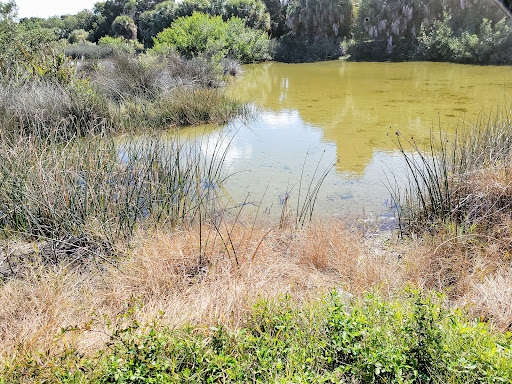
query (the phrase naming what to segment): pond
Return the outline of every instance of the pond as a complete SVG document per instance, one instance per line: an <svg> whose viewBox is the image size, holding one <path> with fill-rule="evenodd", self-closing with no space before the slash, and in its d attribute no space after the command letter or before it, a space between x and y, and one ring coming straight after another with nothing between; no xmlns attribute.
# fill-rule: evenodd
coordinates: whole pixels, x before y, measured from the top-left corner
<svg viewBox="0 0 512 384"><path fill-rule="evenodd" d="M215 143L221 135L231 140L226 158L226 169L230 176L226 185L227 192L235 205L244 202L251 209L260 209L260 214L279 214L285 200L292 211L302 205L309 189L310 194L323 172L329 169L316 199L315 215L323 217L361 215L384 218L391 217L388 179L403 173L405 166L393 140L397 131L423 145L428 142L431 132L454 131L457 126L469 125L483 113L488 114L512 103L512 67L486 67L439 63L412 62L406 63L361 63L341 61L333 61L311 64L293 64L269 63L245 66L243 75L228 86L230 95L256 106L255 117L248 122L235 122L216 129L209 128L208 139Z"/></svg>

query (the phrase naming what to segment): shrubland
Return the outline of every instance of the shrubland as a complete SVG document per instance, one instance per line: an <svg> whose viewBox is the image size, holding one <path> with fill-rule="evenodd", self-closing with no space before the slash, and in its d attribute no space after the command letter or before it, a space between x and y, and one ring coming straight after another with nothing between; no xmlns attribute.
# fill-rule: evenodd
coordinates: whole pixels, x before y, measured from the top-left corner
<svg viewBox="0 0 512 384"><path fill-rule="evenodd" d="M125 44L111 38L123 38L138 50L162 44L161 37L168 36L165 44L178 46L189 55L191 51L203 52L205 48L198 31L190 29L199 17L193 13L203 14L204 28L211 32L214 24L217 31L223 28L221 21L230 25L222 32L231 36L227 41L216 36L217 43L208 47L208 56L225 57L248 62L274 59L287 62L307 62L334 59L347 55L356 60L420 60L447 61L474 64L508 64L510 60L510 37L511 21L508 1L480 0L449 1L391 0L386 2L371 0L354 1L350 0L292 0L288 2L265 0L187 0L177 3L166 1L158 3L140 0L136 2L123 1L95 3L94 12L84 11L77 14L45 19L30 18L19 20L19 28L28 33L45 31L53 40L65 39L71 44L66 51L77 56L80 52L85 57L104 57L113 53L93 45L101 41L118 48ZM186 33L179 42L169 38L172 28L183 28L186 24L189 31L181 30L179 35ZM184 40L189 40L187 47L183 47ZM268 43L266 33L273 42Z"/></svg>
<svg viewBox="0 0 512 384"><path fill-rule="evenodd" d="M469 129L461 129L456 135L433 137L427 152L398 134L397 145L409 167L409 183L393 189L402 238L367 237L357 227L339 222L308 222L295 217L284 207L280 222L269 224L223 204L224 142L181 143L156 130L163 128L229 120L246 112L243 106L222 94L226 59L233 56L244 62L267 59L269 44L265 31L250 29L248 20L267 21L262 6L248 0L244 20L233 17L229 5L186 1L183 5L160 5L160 16L187 10L157 36L153 54L133 55L138 43L123 32L135 32L128 18L118 19L118 37L104 36L96 28L97 46L82 40L81 47L99 53L98 47L110 47L101 61L73 61L61 53L50 36L16 24L12 6L2 5L0 95L0 234L0 383L175 382L506 382L511 380L512 273L510 266L510 142L512 122L507 109L481 119ZM507 21L488 19L473 30L460 27L469 21L452 17L442 9L444 15L419 31L405 21L389 33L417 33L416 41L380 39L379 22L354 38L371 50L375 41L390 55L400 46L421 48L426 55L502 61L499 51L487 47L508 42ZM270 29L292 45L303 40L318 58L326 57L350 31L343 23L352 19L349 1L321 5L268 4L272 16L289 8L296 20L285 35L283 24L270 22ZM101 27L120 16L114 6L133 13L133 25L151 10L145 2L125 4L100 2ZM197 4L231 13L228 18L195 12ZM308 12L316 12L334 25L327 28ZM66 18L78 38L86 29ZM344 8L345 16L332 21L332 9ZM364 16L365 2L361 2L357 18ZM368 24L378 20L379 14L369 17Z"/></svg>

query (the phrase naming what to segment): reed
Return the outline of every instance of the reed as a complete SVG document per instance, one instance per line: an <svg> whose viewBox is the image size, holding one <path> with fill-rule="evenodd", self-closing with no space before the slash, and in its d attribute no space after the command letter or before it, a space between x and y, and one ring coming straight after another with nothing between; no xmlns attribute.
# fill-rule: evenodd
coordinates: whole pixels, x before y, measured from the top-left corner
<svg viewBox="0 0 512 384"><path fill-rule="evenodd" d="M94 137L70 141L65 144L21 138L15 145L0 144L1 175L0 180L0 223L4 235L20 234L28 238L59 238L70 234L97 233L107 237L111 242L131 236L136 228L154 225L182 225L193 222L201 207L202 211L213 209L218 198L217 193L223 178L222 169L223 154L217 146L211 158L204 156L196 145L182 144L160 136L150 135L140 138L125 136L117 140L109 138L101 140Z"/></svg>
<svg viewBox="0 0 512 384"><path fill-rule="evenodd" d="M436 135L432 134L429 147L423 150L411 139L406 138L397 132L396 141L397 147L406 162L408 172L405 186L397 182L391 188L402 233L406 233L422 231L444 221L449 221L460 227L468 229L478 226L486 229L499 222L506 211L512 205L512 194L509 171L512 146L512 115L510 110L502 109L492 115L483 115L473 124L466 124L458 129L454 134L440 132Z"/></svg>
<svg viewBox="0 0 512 384"><path fill-rule="evenodd" d="M18 70L13 74L0 75L0 133L3 139L15 140L19 137L32 136L37 139L49 137L63 141L75 137L91 135L134 132L144 129L158 130L163 128L211 123L224 123L236 117L248 115L248 107L229 98L218 87L222 86L221 76L211 63L201 59L186 60L178 56L164 57L134 57L118 54L108 60L101 62L74 63L65 57L47 54L36 61L27 58L29 70Z"/></svg>

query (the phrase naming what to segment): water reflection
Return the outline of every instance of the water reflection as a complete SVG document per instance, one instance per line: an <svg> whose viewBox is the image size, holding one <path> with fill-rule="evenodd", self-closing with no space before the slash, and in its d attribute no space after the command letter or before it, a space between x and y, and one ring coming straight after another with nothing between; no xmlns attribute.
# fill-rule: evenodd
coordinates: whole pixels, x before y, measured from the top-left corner
<svg viewBox="0 0 512 384"><path fill-rule="evenodd" d="M322 139L336 144L337 154L340 159L337 168L340 172L347 171L362 174L369 163L375 150L392 151L395 146L387 135L398 130L409 136L414 136L417 142L427 141L432 127L437 128L440 121L448 130L464 120L473 121L482 110L487 111L506 100L504 91L512 89L512 71L510 67L486 67L455 65L444 63L356 63L340 61L295 65L275 63L247 66L245 76L231 87L231 94L273 112L296 111L303 123L322 129Z"/></svg>
<svg viewBox="0 0 512 384"><path fill-rule="evenodd" d="M437 130L440 121L445 130L475 119L481 111L488 111L506 102L511 103L505 91L512 89L512 67L482 67L437 63L355 63L336 61L311 64L291 64L268 63L246 67L244 76L230 85L229 92L243 100L254 103L260 111L251 123L232 123L221 129L211 129L207 140L213 143L227 135L231 140L225 163L227 172L232 175L226 185L234 203L247 202L250 207L279 214L285 197L290 194L289 206L296 210L299 191L302 200L321 172L336 162L335 170L328 175L324 182L317 201L317 213L325 216L368 213L379 215L387 211L389 203L386 175L400 175L405 167L390 137L398 130L420 143L428 141L432 127ZM183 131L183 135L197 134L197 130Z"/></svg>

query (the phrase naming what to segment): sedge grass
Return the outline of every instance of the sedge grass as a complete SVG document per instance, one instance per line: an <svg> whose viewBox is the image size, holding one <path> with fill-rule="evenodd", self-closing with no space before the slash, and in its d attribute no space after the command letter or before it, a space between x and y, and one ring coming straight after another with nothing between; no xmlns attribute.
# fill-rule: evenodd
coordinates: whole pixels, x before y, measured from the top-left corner
<svg viewBox="0 0 512 384"><path fill-rule="evenodd" d="M501 216L510 209L512 202L508 180L509 176L510 156L512 149L512 118L508 109L498 110L493 116L481 115L475 124L462 126L455 134L439 133L439 135L431 135L430 146L425 151L414 142L397 133L396 144L405 161L408 171L408 181L403 185L397 183L391 188L400 223L400 227L403 232L418 232L447 220L469 230L475 226L489 227L501 220ZM498 174L501 187L492 188Z"/></svg>
<svg viewBox="0 0 512 384"><path fill-rule="evenodd" d="M6 236L20 234L27 238L58 238L71 234L98 233L112 241L130 237L138 226L163 225L172 226L194 222L200 203L203 210L214 209L219 185L222 181L222 164L223 154L216 152L207 159L194 145L180 144L155 135L137 139L129 136L118 139L100 139L95 137L69 141L65 144L27 139L21 139L13 145L4 142L0 146L1 171L0 184L0 226Z"/></svg>

